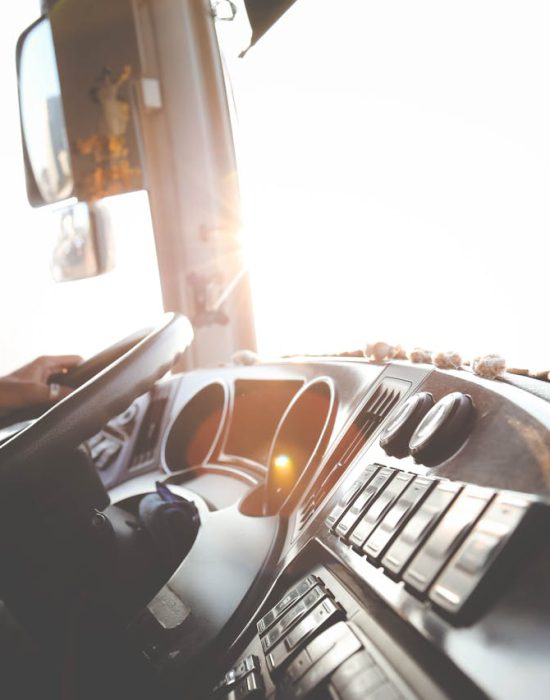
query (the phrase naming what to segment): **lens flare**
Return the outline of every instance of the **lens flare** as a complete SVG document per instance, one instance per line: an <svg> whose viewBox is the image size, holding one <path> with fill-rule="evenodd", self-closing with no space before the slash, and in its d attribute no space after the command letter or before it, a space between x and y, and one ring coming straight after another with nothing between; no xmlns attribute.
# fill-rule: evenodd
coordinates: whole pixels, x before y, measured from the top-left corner
<svg viewBox="0 0 550 700"><path fill-rule="evenodd" d="M277 469L281 471L285 471L289 470L292 466L292 460L287 454L281 454L276 456L273 460L273 464Z"/></svg>

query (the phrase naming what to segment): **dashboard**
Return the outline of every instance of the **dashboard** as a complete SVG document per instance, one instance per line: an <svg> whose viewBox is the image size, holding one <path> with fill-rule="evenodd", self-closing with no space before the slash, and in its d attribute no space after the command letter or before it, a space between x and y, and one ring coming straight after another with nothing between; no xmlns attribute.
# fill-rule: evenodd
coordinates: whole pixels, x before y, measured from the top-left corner
<svg viewBox="0 0 550 700"><path fill-rule="evenodd" d="M167 377L142 396L87 444L114 506L124 510L160 482L195 505L201 520L195 540L127 627L132 643L165 685L192 698L490 698L546 697L549 679L548 652L550 648L550 432L550 406L546 398L517 385L520 379L485 380L466 370L444 370L397 361L380 365L353 358L295 358L269 364L220 367Z"/></svg>

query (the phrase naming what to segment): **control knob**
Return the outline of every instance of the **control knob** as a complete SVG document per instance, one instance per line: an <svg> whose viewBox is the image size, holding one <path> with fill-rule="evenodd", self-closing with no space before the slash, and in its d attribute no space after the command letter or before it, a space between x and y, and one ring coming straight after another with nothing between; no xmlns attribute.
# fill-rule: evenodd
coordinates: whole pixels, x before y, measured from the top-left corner
<svg viewBox="0 0 550 700"><path fill-rule="evenodd" d="M400 458L405 457L409 452L409 442L413 433L420 422L434 405L434 400L431 394L427 392L419 392L409 397L398 409L395 414L390 419L380 438L380 445L388 455Z"/></svg>
<svg viewBox="0 0 550 700"><path fill-rule="evenodd" d="M425 416L411 436L409 444L409 449L416 462L429 466L434 466L448 458L458 450L472 430L475 414L475 409L471 397L460 392L454 392L445 396L436 403Z"/></svg>

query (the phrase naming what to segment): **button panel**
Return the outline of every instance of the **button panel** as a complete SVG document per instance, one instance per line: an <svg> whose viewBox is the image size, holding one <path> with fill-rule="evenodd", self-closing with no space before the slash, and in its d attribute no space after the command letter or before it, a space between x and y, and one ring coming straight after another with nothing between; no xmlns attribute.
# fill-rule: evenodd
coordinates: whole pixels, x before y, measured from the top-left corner
<svg viewBox="0 0 550 700"><path fill-rule="evenodd" d="M336 533L342 537L347 538L349 534L365 511L391 479L396 474L395 470L386 467L382 467L358 496L347 511L343 516L336 528Z"/></svg>
<svg viewBox="0 0 550 700"><path fill-rule="evenodd" d="M294 687L294 692L293 694L295 698L304 698L316 688L325 680L346 660L354 653L361 648L361 643L352 633L344 638L336 645L311 668Z"/></svg>
<svg viewBox="0 0 550 700"><path fill-rule="evenodd" d="M378 559L403 524L426 495L435 484L433 480L417 476L409 485L388 511L380 523L369 537L363 547L363 551L371 558Z"/></svg>
<svg viewBox="0 0 550 700"><path fill-rule="evenodd" d="M362 644L357 637L345 623L343 623L345 628L345 633L340 636L336 643L332 644L331 648L317 660L310 667L297 681L288 680L287 686L288 690L287 694L289 698L303 698L313 691L335 671L345 661L356 652L362 648Z"/></svg>
<svg viewBox="0 0 550 700"><path fill-rule="evenodd" d="M399 472L394 477L381 492L377 499L367 511L353 531L351 537L352 544L360 548L390 507L408 485L412 479L413 475L406 472Z"/></svg>
<svg viewBox="0 0 550 700"><path fill-rule="evenodd" d="M318 583L317 577L310 575L301 581L295 586L289 590L279 603L272 608L257 624L258 633L261 635L279 619L283 615L286 610L303 596Z"/></svg>
<svg viewBox="0 0 550 700"><path fill-rule="evenodd" d="M408 520L403 529L387 552L382 561L382 565L391 573L398 575L402 572L407 563L419 547L424 539L439 520L450 505L461 489L460 484L449 482L439 482L413 516Z"/></svg>
<svg viewBox="0 0 550 700"><path fill-rule="evenodd" d="M215 689L215 697L230 700L241 698L283 698L287 700L300 700L308 698L359 698L384 696L411 700L415 697L404 681L389 664L379 648L370 641L364 619L359 619L354 610L351 621L346 621L346 609L335 600L333 595L320 577L315 577L316 585L306 596L293 604L284 616L314 591L321 590L325 596L313 609L283 634L282 638L264 655L265 665L252 652L261 648L261 640L268 638L268 633L254 639L247 649L249 655L224 676L223 680ZM348 595L340 591L344 602L351 603ZM305 579L294 586L289 592L301 587ZM272 631L283 621L281 617ZM261 675L267 669L269 676ZM287 593L273 610L286 598Z"/></svg>
<svg viewBox="0 0 550 700"><path fill-rule="evenodd" d="M227 700L259 700L265 697L263 680L260 673L256 672L252 672L252 673L243 678L227 696Z"/></svg>
<svg viewBox="0 0 550 700"><path fill-rule="evenodd" d="M294 682L300 679L312 666L338 643L345 636L349 633L349 627L344 621L338 622L327 629L311 641L303 651L299 653L285 671L285 677L287 681Z"/></svg>
<svg viewBox="0 0 550 700"><path fill-rule="evenodd" d="M299 645L303 644L325 625L334 622L339 618L343 616L343 612L340 606L332 600L327 598L323 601L315 608L296 626L288 633L284 639L269 652L266 656L267 665L270 672L277 672L290 658L298 649Z"/></svg>
<svg viewBox="0 0 550 700"><path fill-rule="evenodd" d="M349 487L345 489L343 495L331 511L329 515L326 519L326 523L329 528L333 528L337 523L344 512L376 472L378 468L374 465L369 465L363 469L361 474Z"/></svg>
<svg viewBox="0 0 550 700"><path fill-rule="evenodd" d="M359 480L354 481L338 504L338 508L347 503L346 509L338 522L336 512L325 524L358 553L377 563L390 577L404 580L409 591L429 600L435 606L447 613L458 615L481 583L494 560L518 530L523 530L524 521L531 521L530 514L544 512L540 499L511 492L496 493L490 489L422 476L378 465L369 465L368 470L378 469L357 494ZM348 495L354 491L354 500Z"/></svg>
<svg viewBox="0 0 550 700"><path fill-rule="evenodd" d="M284 635L297 621L303 617L319 603L326 595L326 591L320 586L316 586L300 600L294 605L281 617L279 622L263 637L261 641L263 650L267 651L282 639Z"/></svg>
<svg viewBox="0 0 550 700"><path fill-rule="evenodd" d="M225 674L225 675L221 682L214 688L214 692L217 692L225 688L229 689L230 688L243 678L254 671L260 671L260 665L258 657L254 655L249 655L236 666Z"/></svg>
<svg viewBox="0 0 550 700"><path fill-rule="evenodd" d="M482 512L493 495L490 490L469 486L464 489L428 538L405 572L403 579L416 590L422 593L426 591L445 563L464 538Z"/></svg>
<svg viewBox="0 0 550 700"><path fill-rule="evenodd" d="M511 538L514 533L518 533L521 526L526 524L529 512L533 512L534 504L528 499L519 497L513 494L500 494L490 505L434 584L429 598L438 606L448 612L456 614L462 610L494 562Z"/></svg>

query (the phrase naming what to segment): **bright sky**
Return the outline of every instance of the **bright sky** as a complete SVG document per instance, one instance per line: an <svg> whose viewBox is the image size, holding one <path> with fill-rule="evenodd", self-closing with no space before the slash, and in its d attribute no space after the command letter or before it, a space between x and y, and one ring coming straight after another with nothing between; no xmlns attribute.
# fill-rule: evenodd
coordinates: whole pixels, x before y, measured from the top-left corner
<svg viewBox="0 0 550 700"><path fill-rule="evenodd" d="M410 346L460 350L466 358L495 351L504 354L512 365L550 366L547 302L550 252L550 91L548 87L550 9L546 1L469 0L459 3L432 1L300 0L245 58L230 64L238 112L241 173L245 203L247 253L251 264L260 350L267 353L353 348L381 339Z"/></svg>

